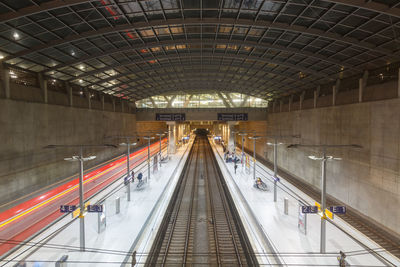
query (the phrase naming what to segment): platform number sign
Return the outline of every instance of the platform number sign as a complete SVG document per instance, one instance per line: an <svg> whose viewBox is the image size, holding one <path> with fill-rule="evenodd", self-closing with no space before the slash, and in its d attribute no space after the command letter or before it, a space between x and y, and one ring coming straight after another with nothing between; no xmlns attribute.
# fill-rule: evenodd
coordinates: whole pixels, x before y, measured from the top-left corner
<svg viewBox="0 0 400 267"><path fill-rule="evenodd" d="M318 207L316 206L301 206L301 209L302 213L306 214L311 213L311 214L316 213L318 213Z"/></svg>
<svg viewBox="0 0 400 267"><path fill-rule="evenodd" d="M87 211L90 212L99 212L99 213L103 212L103 205L88 205L87 207Z"/></svg>
<svg viewBox="0 0 400 267"><path fill-rule="evenodd" d="M76 205L61 205L60 208L60 212L63 213L69 213L74 211L78 208L77 207Z"/></svg>
<svg viewBox="0 0 400 267"><path fill-rule="evenodd" d="M332 213L337 214L345 214L346 212L346 207L344 206L331 206L333 207L329 207L329 209Z"/></svg>

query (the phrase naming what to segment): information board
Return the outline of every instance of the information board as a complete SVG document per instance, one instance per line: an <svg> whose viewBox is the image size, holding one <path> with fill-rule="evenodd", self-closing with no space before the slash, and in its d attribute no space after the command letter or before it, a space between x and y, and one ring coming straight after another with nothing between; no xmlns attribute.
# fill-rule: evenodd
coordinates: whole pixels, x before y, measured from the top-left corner
<svg viewBox="0 0 400 267"><path fill-rule="evenodd" d="M218 113L217 116L217 120L222 121L247 121L248 119L248 113Z"/></svg>
<svg viewBox="0 0 400 267"><path fill-rule="evenodd" d="M156 113L156 121L185 121L185 113Z"/></svg>

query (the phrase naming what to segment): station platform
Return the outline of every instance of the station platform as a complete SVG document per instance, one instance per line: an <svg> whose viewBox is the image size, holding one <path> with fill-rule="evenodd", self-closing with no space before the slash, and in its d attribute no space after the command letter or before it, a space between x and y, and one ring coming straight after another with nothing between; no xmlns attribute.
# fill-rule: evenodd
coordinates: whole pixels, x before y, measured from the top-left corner
<svg viewBox="0 0 400 267"><path fill-rule="evenodd" d="M260 177L267 186L269 190L263 191L254 187L253 170L253 158L248 154L250 165L246 170L246 166L239 162L235 175L234 163L225 163L223 148L210 139L211 144L227 184L235 200L237 208L242 208L241 213L248 213L243 208L250 208L254 217L253 226L248 230L248 234L254 237L255 243L266 238L272 247L267 249L264 247L255 245L254 250L259 256L260 263L269 265L272 256L277 257L282 265L295 266L338 266L339 251L343 251L346 255L346 262L352 266L400 266L400 259L396 258L366 236L337 216L331 221L327 221L326 254L320 254L320 223L321 217L317 214L307 214L306 233L299 229L299 222L300 202L315 205L313 199L299 190L281 177L278 183L277 202L274 202L273 183L273 171L269 169L258 161L256 163L256 177ZM286 198L288 202L288 214L286 215L284 209L284 202ZM256 230L258 226L266 237L258 236L260 232ZM237 149L238 159L242 152ZM248 220L253 218L244 218Z"/></svg>
<svg viewBox="0 0 400 267"><path fill-rule="evenodd" d="M140 248L145 249L150 242L153 231L158 229L149 224L158 222L163 213L155 209L168 204L167 196L173 191L176 180L184 163L192 142L178 148L175 154L170 154L168 162L163 162L155 171L151 165L151 177L147 180L147 165L134 168L136 178L139 172L143 173L144 184L139 189L137 178L130 184L131 192L131 200L127 202L127 188L123 185L124 177L120 176L120 182L108 187L89 200L93 203L102 203L104 207L105 223L101 224L101 230L99 226L99 213L87 213L85 217L85 236L86 246L84 252L80 251L79 232L79 219L66 216L51 226L4 259L0 266L15 266L19 263L27 264L23 266L53 266L66 254L68 266L132 266L132 252ZM137 263L141 263L142 252L137 252L135 259ZM116 210L119 197L119 212ZM163 156L166 156L166 149L163 149Z"/></svg>

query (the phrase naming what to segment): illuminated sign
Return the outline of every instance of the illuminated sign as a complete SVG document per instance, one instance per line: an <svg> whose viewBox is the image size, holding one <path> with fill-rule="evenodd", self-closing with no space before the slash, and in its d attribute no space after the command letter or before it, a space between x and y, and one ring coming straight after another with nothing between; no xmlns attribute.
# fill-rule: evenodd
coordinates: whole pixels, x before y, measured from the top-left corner
<svg viewBox="0 0 400 267"><path fill-rule="evenodd" d="M186 120L186 118L185 113L156 113L156 121L182 121Z"/></svg>
<svg viewBox="0 0 400 267"><path fill-rule="evenodd" d="M248 114L246 113L218 113L217 116L217 120L222 121L247 121L248 119Z"/></svg>

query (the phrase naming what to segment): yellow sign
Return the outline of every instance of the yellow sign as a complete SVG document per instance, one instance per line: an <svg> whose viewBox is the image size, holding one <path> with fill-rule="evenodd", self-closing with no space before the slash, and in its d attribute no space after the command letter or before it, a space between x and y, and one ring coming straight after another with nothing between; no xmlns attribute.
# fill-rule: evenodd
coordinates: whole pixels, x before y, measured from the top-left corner
<svg viewBox="0 0 400 267"><path fill-rule="evenodd" d="M80 212L80 208L77 208L76 210L72 212L72 217L75 218L79 216ZM87 206L90 205L90 202L86 202L85 204L85 208L84 211L88 210L87 209Z"/></svg>
<svg viewBox="0 0 400 267"><path fill-rule="evenodd" d="M330 210L326 209L325 210L325 214L331 219L333 219L333 214ZM319 211L319 214L322 218L323 216L321 209L321 205L317 202L315 202L315 206L317 206Z"/></svg>

